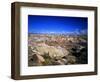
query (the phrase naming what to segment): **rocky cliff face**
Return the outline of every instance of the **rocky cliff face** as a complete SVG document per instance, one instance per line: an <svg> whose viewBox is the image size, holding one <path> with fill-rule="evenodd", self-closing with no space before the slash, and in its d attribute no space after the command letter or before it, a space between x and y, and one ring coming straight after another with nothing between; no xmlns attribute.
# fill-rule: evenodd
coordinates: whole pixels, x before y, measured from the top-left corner
<svg viewBox="0 0 100 82"><path fill-rule="evenodd" d="M61 35L59 36L54 35L53 37L48 35L41 35L43 36L37 35L33 35L29 37L28 46L28 65L31 66L39 66L54 65L62 65L77 64L87 64L87 40L83 38L79 37L71 36L72 37L62 36Z"/></svg>
<svg viewBox="0 0 100 82"><path fill-rule="evenodd" d="M59 47L49 46L45 44L40 45L42 46L38 45L40 46L34 46L36 47L29 46L29 55L30 53L29 57L29 61L32 62L28 64L30 65L62 65L66 64L75 63L76 61L75 57L73 56L69 56L69 51L68 51L63 48Z"/></svg>

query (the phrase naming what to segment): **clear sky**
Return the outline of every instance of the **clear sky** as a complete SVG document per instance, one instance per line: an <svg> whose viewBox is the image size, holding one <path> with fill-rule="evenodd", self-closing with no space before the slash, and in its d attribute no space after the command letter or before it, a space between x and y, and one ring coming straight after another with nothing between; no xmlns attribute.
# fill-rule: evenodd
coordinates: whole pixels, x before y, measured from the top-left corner
<svg viewBox="0 0 100 82"><path fill-rule="evenodd" d="M66 17L62 16L64 17L60 16L49 16L35 15L28 15L28 32L31 33L61 33L65 32L63 33L68 32L74 32L78 30L80 31L85 30L89 29L88 28L88 19L87 18L77 17L68 17L64 16Z"/></svg>

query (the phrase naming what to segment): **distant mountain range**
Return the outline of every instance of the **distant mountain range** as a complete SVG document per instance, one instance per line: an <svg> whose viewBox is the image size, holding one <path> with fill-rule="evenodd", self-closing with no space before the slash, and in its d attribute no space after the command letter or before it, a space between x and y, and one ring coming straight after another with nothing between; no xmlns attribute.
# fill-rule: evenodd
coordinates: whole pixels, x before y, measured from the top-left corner
<svg viewBox="0 0 100 82"><path fill-rule="evenodd" d="M66 35L87 35L87 30L81 30L81 31L69 32L43 32L31 33L28 34L45 34L58 35L63 35L61 34Z"/></svg>

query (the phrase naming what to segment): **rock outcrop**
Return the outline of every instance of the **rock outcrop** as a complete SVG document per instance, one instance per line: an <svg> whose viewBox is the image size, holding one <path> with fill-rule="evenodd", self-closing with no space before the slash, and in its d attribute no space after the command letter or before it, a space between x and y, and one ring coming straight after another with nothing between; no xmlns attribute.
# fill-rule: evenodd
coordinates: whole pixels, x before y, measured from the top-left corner
<svg viewBox="0 0 100 82"><path fill-rule="evenodd" d="M63 65L68 63L67 60L67 58L63 58L63 57L67 57L69 53L68 51L63 48L59 47L49 46L45 44L41 44L43 45L34 46L36 47L29 46L29 53L28 51L29 55L29 61L32 63L29 65L43 65L41 64L48 65L54 65L52 64L57 65Z"/></svg>

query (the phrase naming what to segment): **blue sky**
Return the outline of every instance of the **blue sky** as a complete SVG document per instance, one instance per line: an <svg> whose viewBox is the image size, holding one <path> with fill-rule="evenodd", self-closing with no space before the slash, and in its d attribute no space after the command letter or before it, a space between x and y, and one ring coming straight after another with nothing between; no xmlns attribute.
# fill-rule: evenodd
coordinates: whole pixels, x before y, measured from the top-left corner
<svg viewBox="0 0 100 82"><path fill-rule="evenodd" d="M88 19L87 18L77 17L68 17L64 16L66 17L62 16L49 16L35 15L28 15L28 32L31 33L61 33L65 32L63 33L70 32L74 32L78 31L87 30L88 26Z"/></svg>

